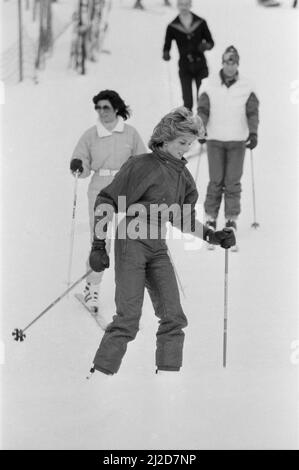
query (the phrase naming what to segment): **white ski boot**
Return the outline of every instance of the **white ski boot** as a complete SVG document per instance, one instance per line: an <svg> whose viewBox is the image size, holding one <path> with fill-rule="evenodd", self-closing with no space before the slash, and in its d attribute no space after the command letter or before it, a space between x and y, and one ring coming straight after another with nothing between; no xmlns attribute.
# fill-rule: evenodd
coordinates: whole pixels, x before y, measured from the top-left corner
<svg viewBox="0 0 299 470"><path fill-rule="evenodd" d="M93 284L89 282L87 282L87 283L84 290L84 301L88 309L92 312L96 314L98 311L98 289L99 289L98 285Z"/></svg>

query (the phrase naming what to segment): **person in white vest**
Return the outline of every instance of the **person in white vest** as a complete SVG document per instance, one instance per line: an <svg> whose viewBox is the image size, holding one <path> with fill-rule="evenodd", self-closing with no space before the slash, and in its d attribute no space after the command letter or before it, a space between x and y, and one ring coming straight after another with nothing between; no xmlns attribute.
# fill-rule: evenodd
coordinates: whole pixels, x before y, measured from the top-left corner
<svg viewBox="0 0 299 470"><path fill-rule="evenodd" d="M224 213L226 220L226 226L237 230L236 222L241 210L240 200L241 196L241 180L246 148L252 149L257 146L258 138L259 110L259 101L250 81L240 75L238 70L239 66L239 54L235 46L230 46L225 51L222 57L222 67L219 73L204 81L198 103L198 114L201 118L206 128L206 136L209 171L209 182L204 205L206 216L206 223L215 230L222 198L224 195Z"/></svg>
<svg viewBox="0 0 299 470"><path fill-rule="evenodd" d="M74 150L70 164L70 169L73 174L78 172L80 178L87 178L93 170L93 174L88 189L89 215L91 240L93 240L94 233L94 206L97 196L102 189L111 183L114 177L120 168L127 160L131 156L139 155L145 153L147 150L137 130L132 126L124 122L130 115L130 109L116 91L112 90L102 90L92 99L98 118L95 125L85 131L79 140ZM84 291L84 298L88 308L96 312L98 308L98 293L103 274L92 272L87 278L87 282ZM87 261L87 267L89 270L89 264Z"/></svg>

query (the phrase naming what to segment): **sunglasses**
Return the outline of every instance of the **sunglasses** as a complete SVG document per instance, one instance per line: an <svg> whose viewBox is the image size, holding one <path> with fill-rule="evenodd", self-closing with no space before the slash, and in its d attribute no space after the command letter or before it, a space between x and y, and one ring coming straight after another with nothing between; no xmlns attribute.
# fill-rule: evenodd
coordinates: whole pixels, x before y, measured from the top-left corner
<svg viewBox="0 0 299 470"><path fill-rule="evenodd" d="M223 60L223 64L231 65L238 64L238 61L232 58L229 58L231 59Z"/></svg>
<svg viewBox="0 0 299 470"><path fill-rule="evenodd" d="M111 111L113 110L113 108L107 105L101 106L96 105L95 108L96 110Z"/></svg>

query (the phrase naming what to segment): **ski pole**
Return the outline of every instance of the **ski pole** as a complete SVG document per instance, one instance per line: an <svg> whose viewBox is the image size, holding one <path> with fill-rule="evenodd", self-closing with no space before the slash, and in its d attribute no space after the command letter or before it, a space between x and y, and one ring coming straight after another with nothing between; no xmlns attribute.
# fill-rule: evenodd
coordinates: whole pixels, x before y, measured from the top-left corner
<svg viewBox="0 0 299 470"><path fill-rule="evenodd" d="M195 182L196 184L198 179L199 173L199 167L201 155L202 147L202 145L201 145L199 154L197 159L197 163L195 177Z"/></svg>
<svg viewBox="0 0 299 470"><path fill-rule="evenodd" d="M199 150L197 163L195 176L194 180L195 178L195 183L197 184L198 177L199 175L199 171L200 161L201 157L204 152L204 144L200 144L200 150Z"/></svg>
<svg viewBox="0 0 299 470"><path fill-rule="evenodd" d="M250 152L251 160L251 171L252 187L253 205L254 221L251 226L255 228L259 228L259 224L256 220L256 208L255 195L254 176L254 169L253 156L253 152L251 148Z"/></svg>
<svg viewBox="0 0 299 470"><path fill-rule="evenodd" d="M224 369L226 367L227 349L227 334L228 312L228 254L229 250L225 248L225 267L224 288L224 321L223 342L223 365Z"/></svg>
<svg viewBox="0 0 299 470"><path fill-rule="evenodd" d="M73 199L72 220L71 224L70 241L70 248L69 259L67 277L67 285L69 288L71 281L71 271L72 267L73 249L74 243L75 223L76 206L77 202L77 192L78 180L79 172L77 171L76 170L75 175L74 194Z"/></svg>
<svg viewBox="0 0 299 470"><path fill-rule="evenodd" d="M92 272L92 269L89 269L87 272L76 281L65 291L46 308L35 318L24 328L22 329L15 328L13 332L12 331L12 336L14 336L14 340L17 341L23 341L26 336L24 332L40 318L53 307L61 300L78 284Z"/></svg>
<svg viewBox="0 0 299 470"><path fill-rule="evenodd" d="M177 271L174 263L169 250L168 249L168 254L172 265L174 270L175 275L180 289L184 297L185 299L186 297L183 286L178 273Z"/></svg>
<svg viewBox="0 0 299 470"><path fill-rule="evenodd" d="M174 106L173 92L172 87L172 83L171 72L170 65L169 61L166 65L167 71L168 87L169 91L169 95L170 107L173 108Z"/></svg>

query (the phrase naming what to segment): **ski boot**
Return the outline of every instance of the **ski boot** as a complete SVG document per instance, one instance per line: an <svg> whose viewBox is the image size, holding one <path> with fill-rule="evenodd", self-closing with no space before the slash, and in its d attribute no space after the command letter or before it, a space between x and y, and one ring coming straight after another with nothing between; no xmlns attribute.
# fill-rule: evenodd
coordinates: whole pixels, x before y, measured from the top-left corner
<svg viewBox="0 0 299 470"><path fill-rule="evenodd" d="M90 311L92 313L97 314L98 312L98 285L93 284L89 282L87 282L87 283L84 290L84 301L87 307Z"/></svg>

